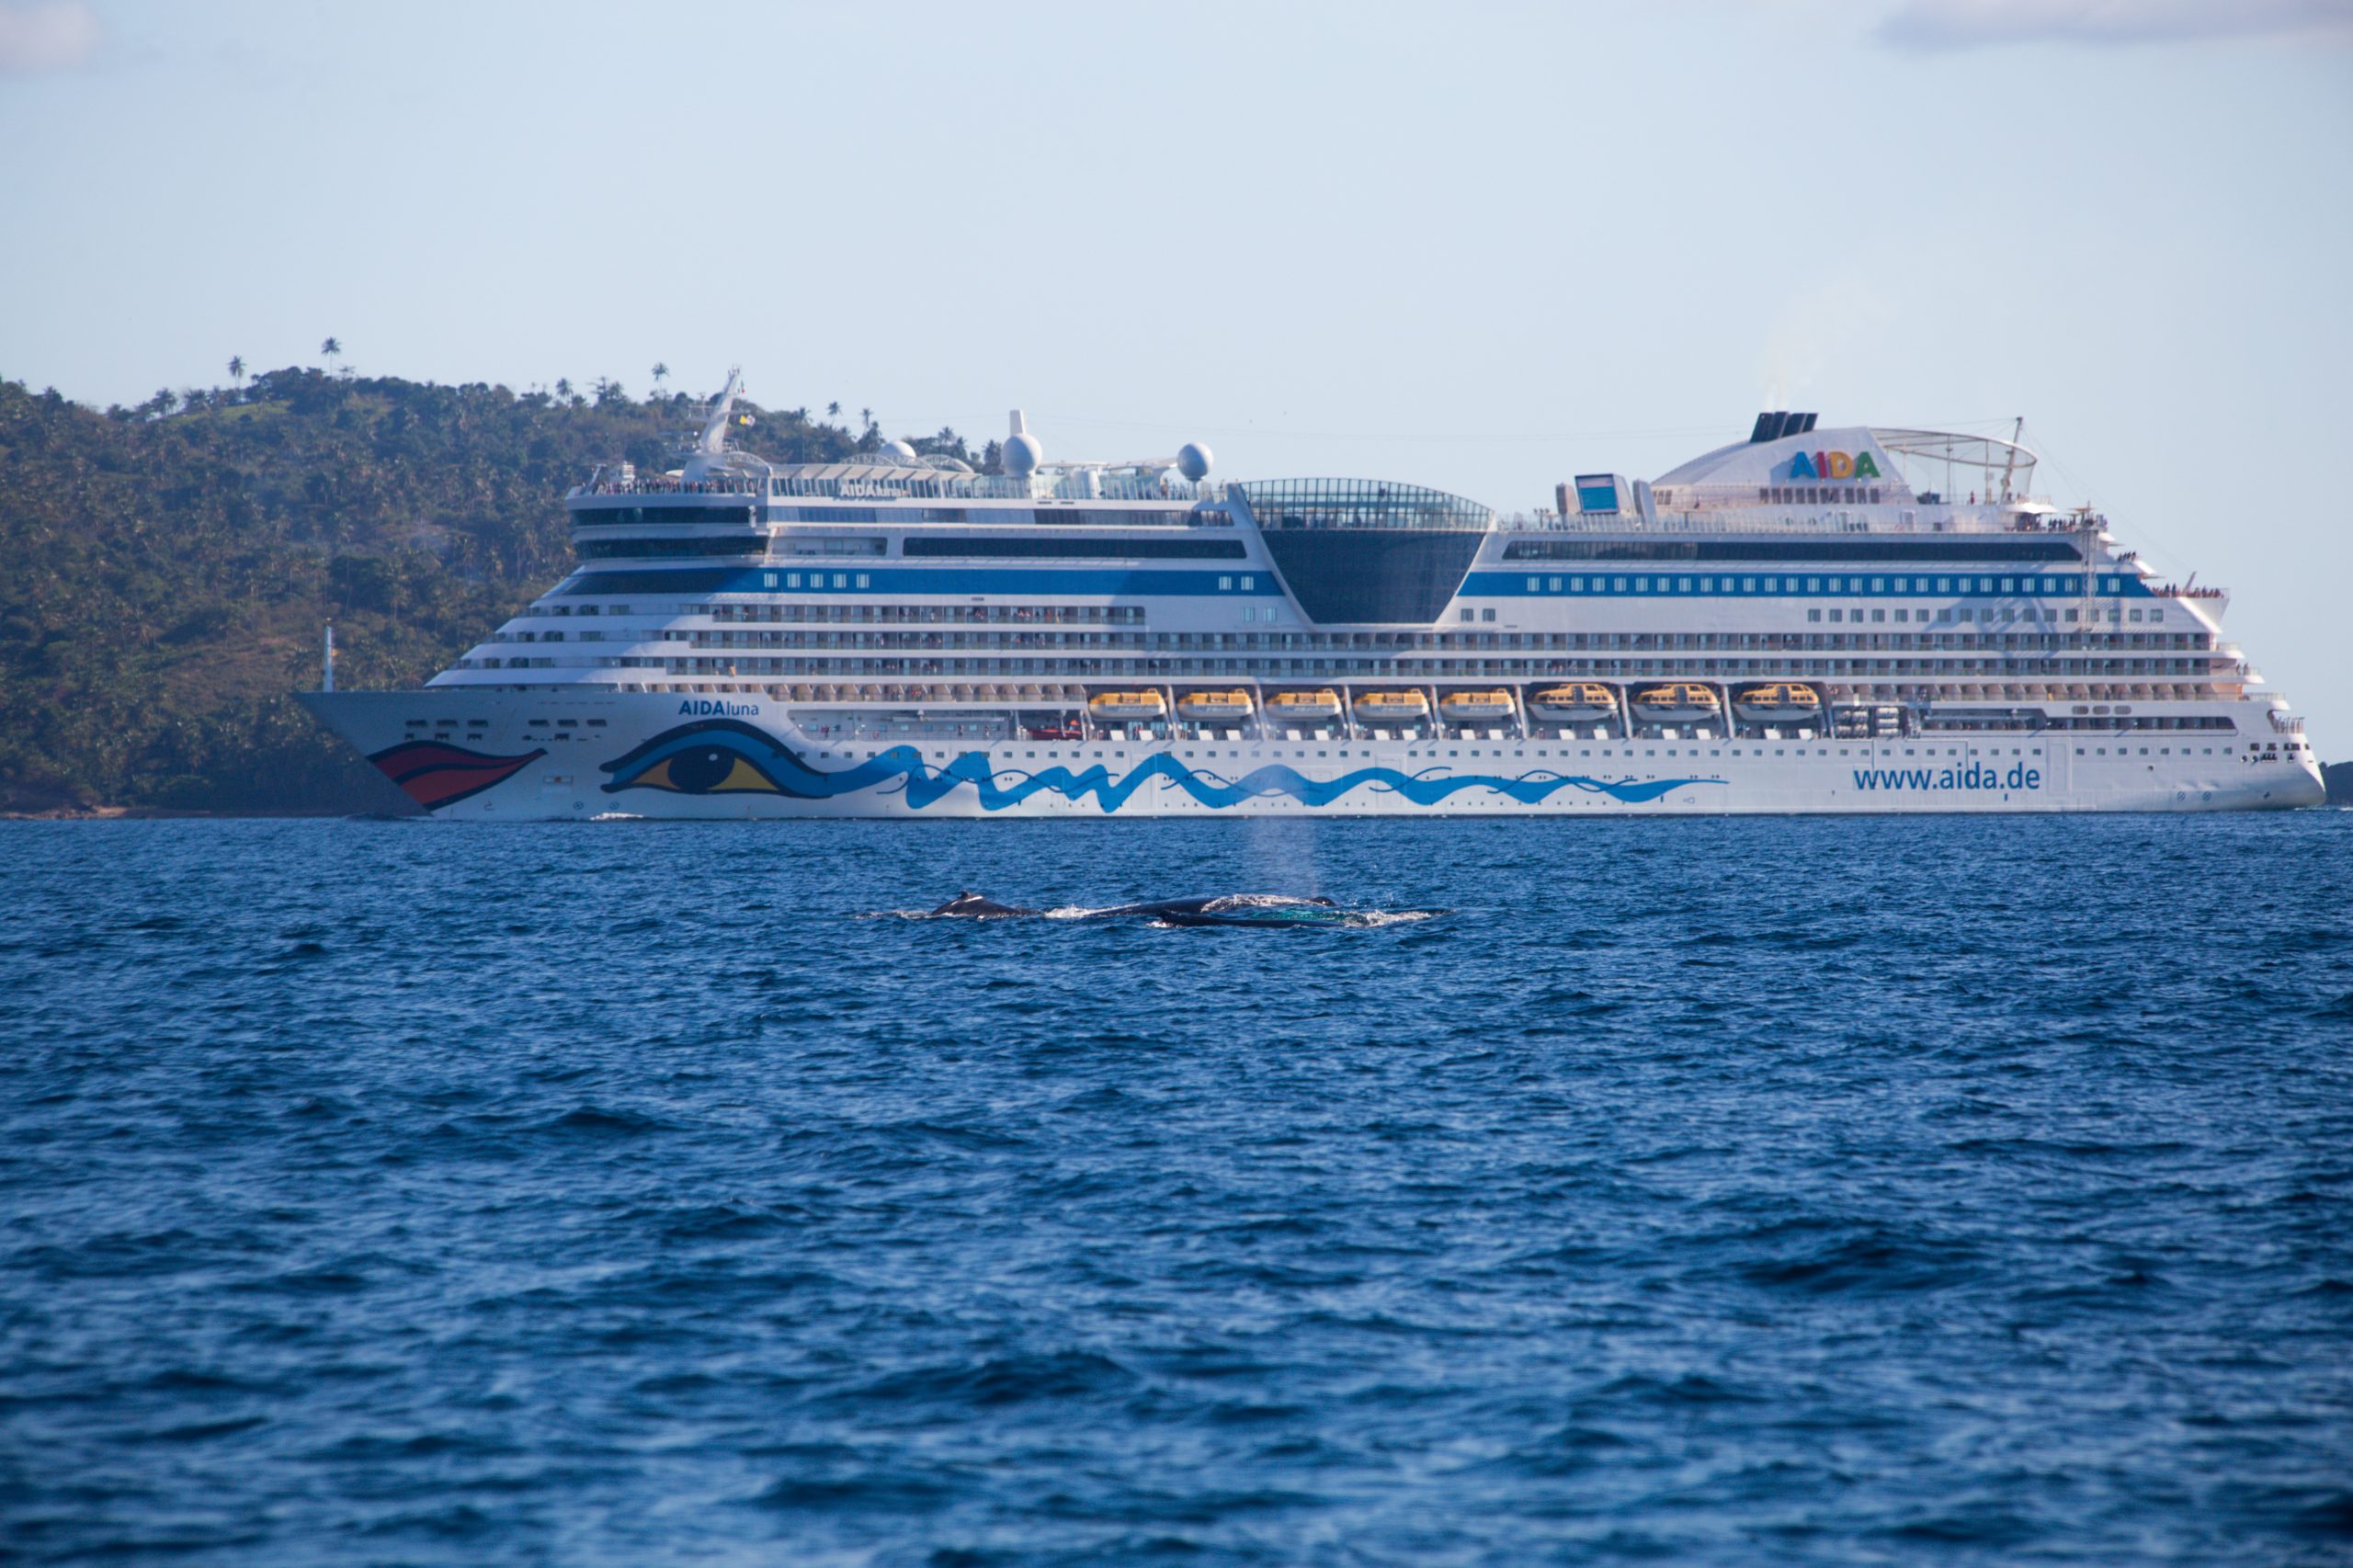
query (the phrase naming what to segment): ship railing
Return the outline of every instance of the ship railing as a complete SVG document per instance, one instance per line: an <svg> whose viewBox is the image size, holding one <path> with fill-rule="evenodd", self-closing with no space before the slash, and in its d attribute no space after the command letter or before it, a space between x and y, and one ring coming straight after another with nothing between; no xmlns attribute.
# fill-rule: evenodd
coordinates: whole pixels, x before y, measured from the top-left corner
<svg viewBox="0 0 2353 1568"><path fill-rule="evenodd" d="M2056 528L2022 528L1994 514L1959 511L1923 517L1907 508L1893 517L1859 516L1790 517L1777 508L1754 507L1660 512L1647 517L1637 512L1563 515L1548 511L1498 516L1493 526L1499 531L1623 534L1783 534L1793 535L1972 534L2072 531Z"/></svg>
<svg viewBox="0 0 2353 1568"><path fill-rule="evenodd" d="M1223 483L1079 470L1044 471L1027 478L995 475L941 474L914 478L813 477L803 475L775 475L767 481L767 494L779 498L816 498L848 501L930 500L976 500L1213 502L1224 498Z"/></svg>
<svg viewBox="0 0 2353 1568"><path fill-rule="evenodd" d="M757 496L764 493L763 483L756 479L737 479L688 482L663 480L638 480L627 482L599 479L573 488L568 496L600 495L637 495L722 494Z"/></svg>
<svg viewBox="0 0 2353 1568"><path fill-rule="evenodd" d="M2305 729L2304 718L2276 709L2267 710L2271 727L2279 733L2302 735Z"/></svg>

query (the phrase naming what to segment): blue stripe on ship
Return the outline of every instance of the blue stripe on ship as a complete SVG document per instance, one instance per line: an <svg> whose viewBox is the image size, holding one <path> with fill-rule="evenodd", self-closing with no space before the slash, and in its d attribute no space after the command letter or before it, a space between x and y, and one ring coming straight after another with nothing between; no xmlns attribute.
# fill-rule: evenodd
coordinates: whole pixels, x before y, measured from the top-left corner
<svg viewBox="0 0 2353 1568"><path fill-rule="evenodd" d="M1383 766L1354 769L1329 779L1313 779L1283 764L1264 766L1236 778L1190 768L1171 754L1155 753L1116 779L1099 764L1077 772L1058 766L1036 770L993 767L984 753L964 752L942 767L928 767L915 746L893 746L847 768L820 771L756 726L716 718L678 727L650 739L603 768L615 777L601 788L608 794L637 788L699 795L772 793L801 799L831 799L871 789L904 792L910 805L920 810L969 785L984 811L1002 811L1047 791L1074 801L1091 797L1105 813L1115 812L1148 785L1180 790L1204 807L1225 809L1270 795L1287 795L1312 808L1332 805L1358 789L1399 794L1418 806L1436 806L1464 791L1484 791L1534 806L1564 790L1606 796L1624 803L1648 803L1687 786L1723 785L1722 778L1600 779L1542 769L1517 776L1457 775L1438 767L1409 774ZM714 785L681 788L664 765L690 753L702 753L695 776ZM765 787L737 783L729 755L750 765Z"/></svg>
<svg viewBox="0 0 2353 1568"><path fill-rule="evenodd" d="M1459 594L1465 597L1635 597L1930 598L1947 600L1961 597L2079 597L2085 590L2081 574L1762 574L1623 572L1501 570L1489 568L1469 573ZM2155 596L2143 578L2128 574L2097 576L2095 597L2148 598Z"/></svg>

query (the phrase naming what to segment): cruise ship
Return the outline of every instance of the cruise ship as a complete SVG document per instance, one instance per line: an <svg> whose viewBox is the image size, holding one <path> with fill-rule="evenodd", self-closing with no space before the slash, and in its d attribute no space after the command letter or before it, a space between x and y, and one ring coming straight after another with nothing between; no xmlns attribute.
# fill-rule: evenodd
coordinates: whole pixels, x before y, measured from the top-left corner
<svg viewBox="0 0 2353 1568"><path fill-rule="evenodd" d="M420 690L334 690L333 668L305 703L427 812L493 821L821 816L1603 814L2262 810L2319 803L2325 791L2302 722L2222 632L2223 592L2157 575L2090 509L2062 510L2033 494L2036 455L2017 438L1873 426L1820 426L1813 413L1764 413L1745 436L1653 479L1581 472L1524 515L1412 483L1332 477L1222 480L1198 442L1160 460L1056 462L1017 412L992 473L893 441L839 463L772 464L726 444L740 384L733 375L671 470L602 465L566 495L577 567Z"/></svg>

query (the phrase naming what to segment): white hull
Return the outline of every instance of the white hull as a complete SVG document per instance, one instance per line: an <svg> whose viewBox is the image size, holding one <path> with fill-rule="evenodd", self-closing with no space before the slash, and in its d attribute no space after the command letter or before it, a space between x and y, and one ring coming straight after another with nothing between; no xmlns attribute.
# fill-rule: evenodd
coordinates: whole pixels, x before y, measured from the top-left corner
<svg viewBox="0 0 2353 1568"><path fill-rule="evenodd" d="M574 687L525 693L457 688L301 695L314 712L440 817L515 822L622 816L672 819L1258 815L1417 816L2222 811L2284 809L2319 803L2326 793L2316 767L2306 761L2251 762L2211 736L2086 732L1866 740L1586 739L1374 740L1348 738L1054 741L851 738L802 733L788 708L761 699L715 699Z"/></svg>

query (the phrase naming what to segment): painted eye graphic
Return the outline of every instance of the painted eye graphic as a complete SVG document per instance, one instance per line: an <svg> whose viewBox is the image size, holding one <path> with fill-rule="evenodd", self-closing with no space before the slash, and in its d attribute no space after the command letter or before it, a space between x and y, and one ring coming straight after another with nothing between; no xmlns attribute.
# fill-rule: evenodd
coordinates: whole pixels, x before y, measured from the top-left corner
<svg viewBox="0 0 2353 1568"><path fill-rule="evenodd" d="M749 790L777 793L777 786L745 757L729 747L696 746L676 754L639 774L631 782L691 794Z"/></svg>
<svg viewBox="0 0 2353 1568"><path fill-rule="evenodd" d="M602 788L608 793L641 788L689 795L751 793L801 795L806 792L788 781L807 773L793 756L759 730L735 721L713 720L672 729L649 740L618 760L601 765L613 778Z"/></svg>

